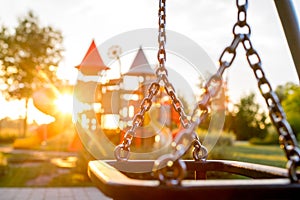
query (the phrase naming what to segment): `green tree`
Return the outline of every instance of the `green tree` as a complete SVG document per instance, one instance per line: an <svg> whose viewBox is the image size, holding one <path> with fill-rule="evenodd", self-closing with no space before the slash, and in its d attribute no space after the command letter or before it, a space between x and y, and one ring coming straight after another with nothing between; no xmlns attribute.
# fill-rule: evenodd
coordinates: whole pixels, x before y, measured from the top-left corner
<svg viewBox="0 0 300 200"><path fill-rule="evenodd" d="M256 94L252 93L248 95L241 98L239 103L235 105L237 111L234 118L233 130L236 135L237 140L248 140L254 137L263 138L265 137L267 132L266 129L269 124L265 121L267 121L267 117L265 113L261 111L260 106L259 104L255 102L255 95Z"/></svg>
<svg viewBox="0 0 300 200"><path fill-rule="evenodd" d="M30 10L26 16L18 20L18 25L11 30L3 24L0 30L0 77L5 85L6 86L2 92L6 99L9 100L14 99L25 100L26 113L24 120L24 135L26 134L27 124L27 113L28 101L31 97L33 93L37 88L41 87L50 82L54 83L58 82L56 71L58 65L62 58L62 53L63 49L62 44L63 38L61 32L52 28L51 26L41 26L37 17L31 12Z"/></svg>
<svg viewBox="0 0 300 200"><path fill-rule="evenodd" d="M292 128L298 139L299 139L300 135L300 91L300 87L294 84L292 88L288 87L286 87L288 91L285 91L286 95L287 94L285 98L283 99L282 104L288 120Z"/></svg>
<svg viewBox="0 0 300 200"><path fill-rule="evenodd" d="M296 89L300 87L299 86L292 82L287 82L286 84L277 86L276 90L275 91L278 97L281 102L285 100L289 95L290 94L291 94L296 90L298 90Z"/></svg>

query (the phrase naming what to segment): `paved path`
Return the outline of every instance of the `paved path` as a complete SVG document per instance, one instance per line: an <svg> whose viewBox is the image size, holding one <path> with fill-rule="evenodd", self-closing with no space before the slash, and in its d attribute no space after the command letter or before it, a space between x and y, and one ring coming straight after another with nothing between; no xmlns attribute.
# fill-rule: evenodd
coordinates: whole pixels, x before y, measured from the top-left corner
<svg viewBox="0 0 300 200"><path fill-rule="evenodd" d="M59 187L55 188L0 188L0 200L110 200L110 198L106 197L102 192L95 187Z"/></svg>

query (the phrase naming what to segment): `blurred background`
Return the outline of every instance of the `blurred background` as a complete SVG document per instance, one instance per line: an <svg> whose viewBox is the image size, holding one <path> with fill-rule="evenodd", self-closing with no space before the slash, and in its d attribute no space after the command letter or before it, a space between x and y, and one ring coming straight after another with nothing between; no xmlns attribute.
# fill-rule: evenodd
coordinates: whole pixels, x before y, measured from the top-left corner
<svg viewBox="0 0 300 200"><path fill-rule="evenodd" d="M102 52L97 47L112 37L131 30L158 27L158 1L141 0L123 1L119 0L105 1L60 0L22 1L12 0L8 1L0 0L0 106L0 187L73 186L93 186L86 173L88 160L112 158L113 146L121 142L124 133L130 125L134 113L138 112L138 105L146 94L145 90L155 77L153 70L156 63L155 57L139 45L133 53L122 52L122 47L117 44ZM237 56L230 69L224 75L223 93L216 102L220 103L216 109L224 115L225 121L220 134L218 130L207 135L211 120L206 121L196 129L201 140L206 139L208 146L210 140L218 142L210 151L209 158L238 160L284 167L287 161L278 143L278 135L268 116L267 109L257 87L256 80L244 54L244 49L240 46L237 50ZM298 141L300 137L300 96L299 79L274 2L253 0L248 2L247 21L251 28L251 41L260 56L266 76L279 97ZM232 29L237 19L237 9L234 1L209 0L193 1L167 1L167 29L183 34L201 46L217 68L219 57L226 46L230 45L233 38ZM159 98L154 99L155 106L144 126L152 122L158 126L163 112L170 119L162 135L151 135L152 130L146 128L140 131L144 137L133 140L133 150L139 152L151 152L161 148L169 138L175 135L180 127L177 114L172 108L169 97L160 89ZM201 77L194 79L195 99L199 96L205 80ZM189 101L185 95L178 95L188 113L192 112ZM293 0L296 15L300 12L300 0ZM124 88L128 81L137 87L131 88ZM112 98L119 99L111 106ZM174 87L181 94L183 88ZM192 158L186 154L187 159Z"/></svg>

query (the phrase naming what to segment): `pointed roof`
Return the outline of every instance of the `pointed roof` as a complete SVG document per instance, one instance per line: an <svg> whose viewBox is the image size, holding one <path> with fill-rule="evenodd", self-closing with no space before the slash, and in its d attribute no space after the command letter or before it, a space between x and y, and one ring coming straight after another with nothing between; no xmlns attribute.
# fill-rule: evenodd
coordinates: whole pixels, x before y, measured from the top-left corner
<svg viewBox="0 0 300 200"><path fill-rule="evenodd" d="M86 75L98 75L98 71L99 72L103 70L109 70L110 68L106 66L103 62L103 61L95 44L94 40L92 40L92 41L89 48L84 57L80 65L75 66L75 68L76 68Z"/></svg>
<svg viewBox="0 0 300 200"><path fill-rule="evenodd" d="M140 75L142 76L146 76L144 75L152 76L156 74L149 64L147 59L143 51L142 47L140 47L132 64L128 72L123 75L136 76Z"/></svg>

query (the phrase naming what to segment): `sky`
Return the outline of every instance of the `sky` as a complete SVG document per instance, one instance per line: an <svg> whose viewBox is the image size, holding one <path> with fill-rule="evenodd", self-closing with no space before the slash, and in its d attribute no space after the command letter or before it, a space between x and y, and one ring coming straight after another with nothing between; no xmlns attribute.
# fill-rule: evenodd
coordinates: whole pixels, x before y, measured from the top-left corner
<svg viewBox="0 0 300 200"><path fill-rule="evenodd" d="M74 67L80 63L93 38L98 46L118 34L136 29L149 28L157 28L158 24L157 12L158 6L158 0L105 0L91 0L87 1L79 0L0 0L0 24L11 27L16 26L18 17L25 16L30 9L39 17L40 25L49 25L62 32L64 39L63 43L65 50L63 59L59 67L58 76L73 82L77 77L77 71ZM184 35L200 45L217 66L218 60L224 48L230 44L233 38L232 28L237 19L237 9L234 0L184 0L167 1L167 29ZM299 84L299 80L288 47L273 0L250 0L248 10L247 21L251 28L251 41L261 58L264 71L273 88L290 81ZM246 61L242 50L239 46L236 59L232 66L227 72L229 92L233 101L237 101L241 96L247 94L251 91L258 92L256 81L252 72ZM296 11L300 14L300 0L293 0ZM108 52L100 52L101 55Z"/></svg>

